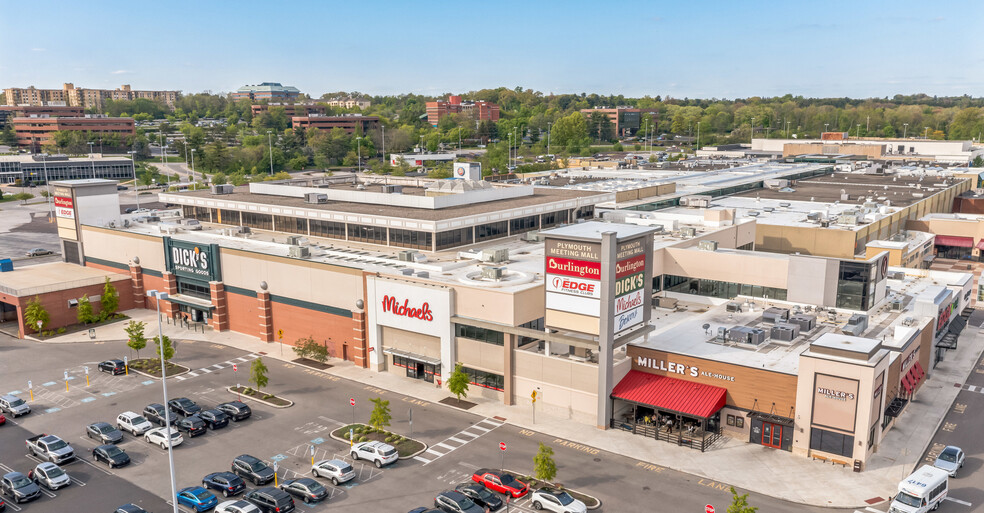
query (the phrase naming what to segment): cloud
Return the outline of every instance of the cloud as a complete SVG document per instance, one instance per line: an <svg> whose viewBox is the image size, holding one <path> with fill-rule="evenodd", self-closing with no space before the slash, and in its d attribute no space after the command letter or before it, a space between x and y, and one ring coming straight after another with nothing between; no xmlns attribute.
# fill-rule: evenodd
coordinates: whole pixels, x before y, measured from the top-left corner
<svg viewBox="0 0 984 513"><path fill-rule="evenodd" d="M131 71L127 70L114 70L116 71L112 71L111 74L118 75L131 73Z"/></svg>
<svg viewBox="0 0 984 513"><path fill-rule="evenodd" d="M658 16L654 16L650 18L650 21L657 23L663 21L663 18Z"/></svg>
<svg viewBox="0 0 984 513"><path fill-rule="evenodd" d="M43 52L47 50L44 48L34 47L36 48L31 48L31 51L38 52Z"/></svg>

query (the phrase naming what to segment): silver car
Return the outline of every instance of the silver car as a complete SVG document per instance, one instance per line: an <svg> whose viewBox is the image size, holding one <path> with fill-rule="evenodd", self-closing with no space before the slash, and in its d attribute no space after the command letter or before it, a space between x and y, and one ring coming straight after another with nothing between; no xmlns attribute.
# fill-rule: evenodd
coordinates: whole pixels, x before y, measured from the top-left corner
<svg viewBox="0 0 984 513"><path fill-rule="evenodd" d="M31 412L30 406L22 399L13 395L0 395L0 412L10 413L14 418Z"/></svg>
<svg viewBox="0 0 984 513"><path fill-rule="evenodd" d="M959 448L955 446L947 446L939 455L933 465L934 467L948 472L950 477L956 477L958 469L963 467L965 463L965 453Z"/></svg>
<svg viewBox="0 0 984 513"><path fill-rule="evenodd" d="M336 459L324 460L316 462L312 467L312 474L316 477L330 479L333 485L338 485L352 480L356 475L352 466L346 462Z"/></svg>
<svg viewBox="0 0 984 513"><path fill-rule="evenodd" d="M28 477L40 485L50 490L55 490L67 486L71 483L69 476L59 466L49 462L38 464L32 471L29 472Z"/></svg>

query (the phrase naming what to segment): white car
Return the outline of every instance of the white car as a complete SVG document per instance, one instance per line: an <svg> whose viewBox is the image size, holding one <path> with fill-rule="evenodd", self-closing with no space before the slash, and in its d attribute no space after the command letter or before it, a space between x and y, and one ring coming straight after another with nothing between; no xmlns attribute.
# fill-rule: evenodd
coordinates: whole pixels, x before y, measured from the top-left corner
<svg viewBox="0 0 984 513"><path fill-rule="evenodd" d="M56 464L49 462L38 464L29 474L29 478L40 485L50 490L55 490L67 486L71 483L69 476Z"/></svg>
<svg viewBox="0 0 984 513"><path fill-rule="evenodd" d="M165 433L169 431L172 447L175 447L179 445L183 442L183 438L180 432L173 427L168 427L167 431L162 427L158 427L146 432L144 435L144 439L149 443L159 445L163 449L167 450L167 435Z"/></svg>
<svg viewBox="0 0 984 513"><path fill-rule="evenodd" d="M231 501L226 501L219 504L214 511L214 513L262 513L262 511L255 505L245 500L229 500Z"/></svg>
<svg viewBox="0 0 984 513"><path fill-rule="evenodd" d="M333 459L331 460L323 460L315 463L312 467L312 474L316 477L330 479L333 485L337 486L341 483L347 482L353 479L356 475L352 466L341 460Z"/></svg>
<svg viewBox="0 0 984 513"><path fill-rule="evenodd" d="M352 446L351 457L355 460L363 459L373 462L378 469L383 466L394 462L398 460L398 451L392 446L378 441L359 442Z"/></svg>
<svg viewBox="0 0 984 513"><path fill-rule="evenodd" d="M587 509L584 503L574 498L566 492L562 490L543 487L537 490L532 493L530 499L535 510L545 510L560 513L586 513Z"/></svg>
<svg viewBox="0 0 984 513"><path fill-rule="evenodd" d="M142 435L153 428L153 424L149 422L146 418L132 411L127 411L120 414L117 419L117 428L121 431L129 432L134 436L138 436Z"/></svg>

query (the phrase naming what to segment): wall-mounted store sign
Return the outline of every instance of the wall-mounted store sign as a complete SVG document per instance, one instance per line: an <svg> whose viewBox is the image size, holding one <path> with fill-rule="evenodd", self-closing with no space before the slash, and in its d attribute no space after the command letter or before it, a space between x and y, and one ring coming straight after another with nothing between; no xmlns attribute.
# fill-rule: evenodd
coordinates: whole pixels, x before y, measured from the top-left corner
<svg viewBox="0 0 984 513"><path fill-rule="evenodd" d="M54 198L55 216L68 219L75 219L75 209L73 200L69 197L55 196Z"/></svg>
<svg viewBox="0 0 984 513"><path fill-rule="evenodd" d="M853 400L857 397L853 392L848 392L822 387L817 387L817 394L824 396L830 399L846 401Z"/></svg>
<svg viewBox="0 0 984 513"><path fill-rule="evenodd" d="M553 257L548 257L546 261L546 267L545 272L548 274L556 274L573 277L577 277L589 279L599 280L601 276L601 264L598 262L592 262Z"/></svg>
<svg viewBox="0 0 984 513"><path fill-rule="evenodd" d="M851 433L855 432L855 422L857 415L857 397L860 380L824 374L814 373L812 424L819 426L836 429Z"/></svg>
<svg viewBox="0 0 984 513"><path fill-rule="evenodd" d="M918 357L919 353L919 346L917 345L915 349L911 352L905 358L902 362L900 368L900 372L905 372L910 367L914 360Z"/></svg>
<svg viewBox="0 0 984 513"><path fill-rule="evenodd" d="M600 281L561 276L551 276L546 282L546 288L548 292L552 292L599 299L601 295Z"/></svg>
<svg viewBox="0 0 984 513"><path fill-rule="evenodd" d="M219 246L215 244L197 244L187 241L174 240L170 237L164 237L165 262L167 270L178 276L208 281L221 281L221 275L219 267Z"/></svg>
<svg viewBox="0 0 984 513"><path fill-rule="evenodd" d="M735 382L735 376L723 374L711 371L701 371L698 366L692 366L660 359L637 356L635 360L636 366L692 377L704 377L723 380L731 382Z"/></svg>
<svg viewBox="0 0 984 513"><path fill-rule="evenodd" d="M370 321L375 324L438 337L445 336L450 329L450 319L452 312L450 292L447 288L388 279L374 279L367 282L367 304L370 311Z"/></svg>

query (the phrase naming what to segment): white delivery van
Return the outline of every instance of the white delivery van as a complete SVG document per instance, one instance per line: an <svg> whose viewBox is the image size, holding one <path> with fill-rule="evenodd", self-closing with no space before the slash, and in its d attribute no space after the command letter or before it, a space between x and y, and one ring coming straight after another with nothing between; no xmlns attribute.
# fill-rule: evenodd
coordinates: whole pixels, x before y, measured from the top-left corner
<svg viewBox="0 0 984 513"><path fill-rule="evenodd" d="M947 495L948 489L948 472L929 465L923 465L912 474L899 483L898 490L890 506L889 513L922 513L932 510L936 510Z"/></svg>

